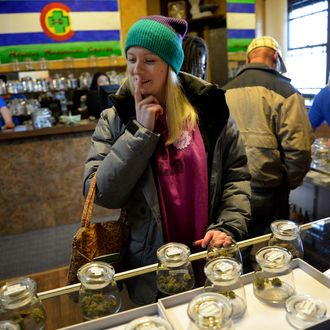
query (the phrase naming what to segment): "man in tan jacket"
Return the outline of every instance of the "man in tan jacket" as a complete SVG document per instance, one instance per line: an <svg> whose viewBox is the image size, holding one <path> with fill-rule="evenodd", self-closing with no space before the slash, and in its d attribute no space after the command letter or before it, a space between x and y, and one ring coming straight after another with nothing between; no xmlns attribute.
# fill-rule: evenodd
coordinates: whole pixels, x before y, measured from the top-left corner
<svg viewBox="0 0 330 330"><path fill-rule="evenodd" d="M252 211L252 219L249 232L251 237L270 232L270 223L277 219L289 219L289 192L301 184L310 167L311 157L311 147L314 137L302 95L290 84L290 80L282 75L286 70L277 41L273 37L263 36L253 40L247 50L247 64L239 71L234 79L224 86L226 93L226 100L231 113L239 128L245 145L248 158L248 164L252 177L251 185L252 189L251 203Z"/></svg>

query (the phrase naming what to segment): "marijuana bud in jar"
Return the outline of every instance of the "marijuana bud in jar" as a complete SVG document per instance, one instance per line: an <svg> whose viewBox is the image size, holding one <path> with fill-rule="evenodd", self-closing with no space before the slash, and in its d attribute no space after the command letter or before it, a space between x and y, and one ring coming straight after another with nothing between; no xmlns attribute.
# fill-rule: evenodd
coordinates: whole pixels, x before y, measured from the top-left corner
<svg viewBox="0 0 330 330"><path fill-rule="evenodd" d="M159 290L163 293L170 295L185 291L192 289L195 283L194 275L191 263L188 259L190 254L190 250L186 245L179 243L169 243L164 245L157 250L157 255L159 262L157 269L157 286Z"/></svg>
<svg viewBox="0 0 330 330"><path fill-rule="evenodd" d="M235 259L231 258L224 258L221 257L208 261L204 268L204 271L207 278L205 285L205 292L215 292L223 295L227 297L232 305L233 309L233 313L232 318L237 319L241 317L245 313L246 309L246 296L244 286L240 276L242 268L240 263L238 263Z"/></svg>
<svg viewBox="0 0 330 330"><path fill-rule="evenodd" d="M286 299L293 295L295 292L295 287L293 273L290 265L292 258L292 254L287 249L275 246L269 246L260 249L256 254L256 260L260 268L261 269L254 272L253 288L255 296L262 301L273 304L284 304Z"/></svg>
<svg viewBox="0 0 330 330"><path fill-rule="evenodd" d="M300 229L299 225L292 221L286 220L279 220L272 222L270 227L272 232L272 234L268 242L268 245L273 246L279 246L285 248L291 252L293 258L303 258L304 251L303 250L303 245L302 240L300 236Z"/></svg>
<svg viewBox="0 0 330 330"><path fill-rule="evenodd" d="M79 292L79 303L82 315L84 319L89 320L94 319L115 313L121 308L121 297L116 283L114 279L115 270L111 265L104 262L90 262L81 267L78 271L78 277L81 283L81 286Z"/></svg>
<svg viewBox="0 0 330 330"><path fill-rule="evenodd" d="M36 293L37 286L35 281L30 278L23 278L6 283L0 290L0 301L6 313L9 320L19 326L18 328L26 330L44 330L46 323L46 313L43 305Z"/></svg>

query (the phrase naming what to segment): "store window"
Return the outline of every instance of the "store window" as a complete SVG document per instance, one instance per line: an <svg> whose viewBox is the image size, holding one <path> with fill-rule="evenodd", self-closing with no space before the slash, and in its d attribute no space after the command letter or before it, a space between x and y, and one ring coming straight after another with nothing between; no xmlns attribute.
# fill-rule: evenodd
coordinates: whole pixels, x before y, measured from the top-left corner
<svg viewBox="0 0 330 330"><path fill-rule="evenodd" d="M330 52L328 42L328 0L288 0L289 9L288 16L288 49L286 61L288 71L286 75L292 79L292 84L299 89L302 94L314 96L322 88L326 85L329 67L329 54Z"/></svg>

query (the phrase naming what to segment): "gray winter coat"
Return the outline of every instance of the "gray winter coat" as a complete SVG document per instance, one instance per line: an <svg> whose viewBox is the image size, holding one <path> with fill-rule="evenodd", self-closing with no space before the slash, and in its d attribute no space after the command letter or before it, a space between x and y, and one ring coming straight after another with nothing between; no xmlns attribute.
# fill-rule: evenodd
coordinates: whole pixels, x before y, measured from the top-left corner
<svg viewBox="0 0 330 330"><path fill-rule="evenodd" d="M124 255L124 266L128 269L139 267L157 262L156 252L159 247L164 244L162 232L162 223L159 204L152 166L150 160L155 150L159 136L140 125L135 119L135 105L134 100L124 83L118 94L112 97L113 107L103 111L92 138L92 144L85 167L84 194L87 193L91 176L96 171L97 183L96 203L106 208L125 208L127 215L127 223L130 233L129 242ZM216 86L184 73L180 73L179 77L187 97L198 112L200 130L204 141L207 154L209 174L209 225L208 230L213 229L224 231L231 235L237 240L245 238L247 234L247 223L250 217L250 175L248 171L245 151L235 124L230 118L223 91ZM127 284L131 298L138 303L150 303L155 300L157 291L153 280L154 274L150 274L131 279Z"/></svg>
<svg viewBox="0 0 330 330"><path fill-rule="evenodd" d="M265 64L252 63L244 66L233 80L223 87L226 91L226 100L232 115L238 126L245 145L249 163L249 169L252 176L251 184L253 188L270 188L284 185L293 190L302 183L304 177L310 168L311 156L311 146L315 137L310 124L302 95L290 84L290 80Z"/></svg>

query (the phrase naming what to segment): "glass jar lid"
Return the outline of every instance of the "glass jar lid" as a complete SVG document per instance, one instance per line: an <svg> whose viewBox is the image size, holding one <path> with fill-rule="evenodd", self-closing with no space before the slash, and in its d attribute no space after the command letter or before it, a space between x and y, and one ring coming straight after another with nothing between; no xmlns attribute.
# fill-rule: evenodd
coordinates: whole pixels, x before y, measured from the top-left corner
<svg viewBox="0 0 330 330"><path fill-rule="evenodd" d="M29 278L23 278L8 282L0 289L0 301L6 309L15 309L25 305L29 303L35 294L36 290L36 283L33 279Z"/></svg>
<svg viewBox="0 0 330 330"><path fill-rule="evenodd" d="M203 293L198 295L192 299L188 306L188 310L187 310L189 318L195 323L199 329L219 329L227 323L231 319L232 313L232 306L227 298L219 293L214 293L211 292L207 293Z"/></svg>
<svg viewBox="0 0 330 330"><path fill-rule="evenodd" d="M78 271L77 275L81 283L87 288L94 289L98 289L102 288L106 286L113 281L114 276L115 272L114 268L110 264L103 262L91 262L82 266Z"/></svg>
<svg viewBox="0 0 330 330"><path fill-rule="evenodd" d="M256 260L262 269L266 270L270 272L279 272L289 268L292 258L292 254L286 249L281 247L273 246L269 246L260 249L256 254Z"/></svg>
<svg viewBox="0 0 330 330"><path fill-rule="evenodd" d="M241 264L236 261L235 259L231 258L224 258L220 257L211 260L205 265L204 270L206 277L213 282L226 282L228 285L237 280L241 273L242 268Z"/></svg>
<svg viewBox="0 0 330 330"><path fill-rule="evenodd" d="M157 251L157 256L160 261L167 266L176 267L180 266L186 263L190 254L190 250L189 247L183 244L179 243L169 243L160 247Z"/></svg>
<svg viewBox="0 0 330 330"><path fill-rule="evenodd" d="M294 295L286 300L285 307L287 312L287 316L289 321L294 327L299 328L305 328L310 325L318 323L323 320L326 316L327 310L326 306L324 302L311 296L307 295Z"/></svg>
<svg viewBox="0 0 330 330"><path fill-rule="evenodd" d="M0 321L0 330L20 330L20 326L17 324L11 321L7 320L3 321Z"/></svg>
<svg viewBox="0 0 330 330"><path fill-rule="evenodd" d="M125 330L171 330L173 329L169 322L159 317L155 316L146 316L139 318L132 321L125 327Z"/></svg>
<svg viewBox="0 0 330 330"><path fill-rule="evenodd" d="M272 222L270 226L272 231L275 236L281 239L286 240L290 240L294 239L298 236L300 232L300 228L295 222L287 220L279 220Z"/></svg>

